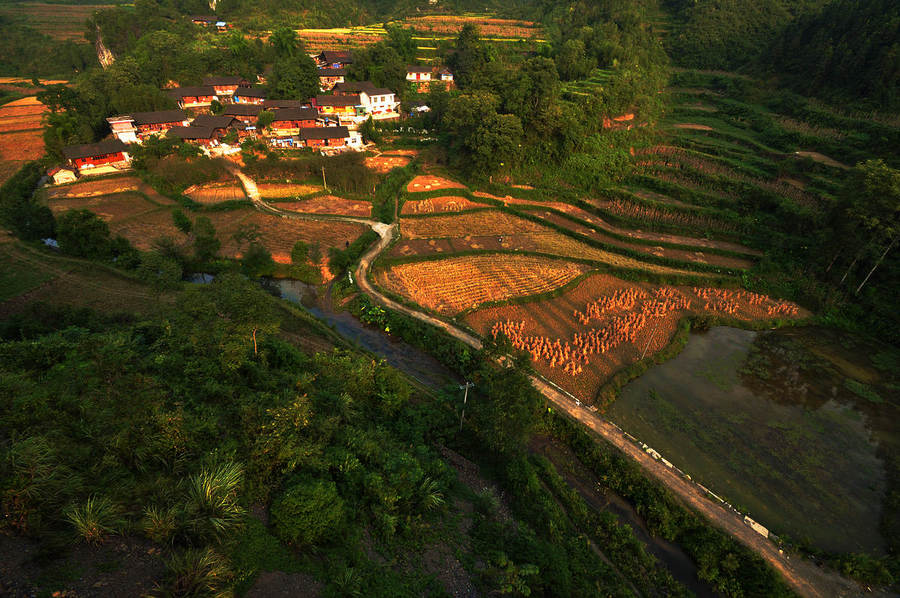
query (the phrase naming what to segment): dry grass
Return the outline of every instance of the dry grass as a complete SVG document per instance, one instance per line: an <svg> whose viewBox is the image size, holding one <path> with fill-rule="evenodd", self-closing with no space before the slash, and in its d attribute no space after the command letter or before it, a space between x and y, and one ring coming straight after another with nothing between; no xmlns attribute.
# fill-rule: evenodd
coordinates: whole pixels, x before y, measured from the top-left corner
<svg viewBox="0 0 900 598"><path fill-rule="evenodd" d="M242 187L238 185L204 185L190 188L185 190L184 194L199 203L206 204L213 204L228 201L242 200L247 199Z"/></svg>
<svg viewBox="0 0 900 598"><path fill-rule="evenodd" d="M441 261L439 267L432 262L421 262L396 265L378 275L380 284L394 292L408 297L420 305L446 315L452 315L486 302L501 300L551 291L568 283L586 271L587 267L567 262L530 256L500 255L449 258Z"/></svg>
<svg viewBox="0 0 900 598"><path fill-rule="evenodd" d="M174 200L160 194L148 184L133 176L118 176L106 178L80 181L72 184L46 188L43 192L48 200L54 199L96 197L132 191L141 193L154 203L166 206L175 204Z"/></svg>
<svg viewBox="0 0 900 598"><path fill-rule="evenodd" d="M44 146L41 119L47 108L33 97L27 97L0 106L0 185L14 174L25 162L41 158L44 154Z"/></svg>
<svg viewBox="0 0 900 598"><path fill-rule="evenodd" d="M52 4L37 2L11 2L0 5L0 15L6 16L15 21L20 21L56 39L84 42L85 21L96 11L114 6L112 5L78 5Z"/></svg>
<svg viewBox="0 0 900 598"><path fill-rule="evenodd" d="M642 353L652 354L666 346L674 334L681 317L691 314L709 314L734 317L742 320L769 319L773 317L806 317L806 313L795 305L744 291L668 286L623 281L608 275L593 274L563 295L546 301L481 309L465 316L466 322L486 337L504 333L519 348L531 354L535 367L543 374L584 400L592 400L599 388L612 374L638 360Z"/></svg>
<svg viewBox="0 0 900 598"><path fill-rule="evenodd" d="M42 129L42 119L43 117L41 113L36 114L16 116L0 116L0 133L7 133L15 131L28 131L38 129Z"/></svg>
<svg viewBox="0 0 900 598"><path fill-rule="evenodd" d="M419 200L410 200L405 202L400 215L423 214L454 212L484 207L484 205L472 202L465 198L456 196L448 196Z"/></svg>
<svg viewBox="0 0 900 598"><path fill-rule="evenodd" d="M417 192L430 191L444 189L464 189L465 186L457 182L437 176L429 175L418 175L407 185L407 191L412 192Z"/></svg>
<svg viewBox="0 0 900 598"><path fill-rule="evenodd" d="M361 217L367 217L371 215L372 203L356 200L351 200L329 195L325 195L295 202L280 202L276 205L279 209L292 211L300 213L319 214L326 214Z"/></svg>
<svg viewBox="0 0 900 598"><path fill-rule="evenodd" d="M381 155L379 156L372 156L365 158L364 162L365 166L379 173L386 173L394 169L403 167L410 163L411 158L404 156L389 156Z"/></svg>
<svg viewBox="0 0 900 598"><path fill-rule="evenodd" d="M499 211L490 210L465 214L401 219L400 223L403 236L410 239L431 238L460 238L468 236L489 235L495 235L499 236L529 232L538 232L546 229L539 224Z"/></svg>
<svg viewBox="0 0 900 598"><path fill-rule="evenodd" d="M127 191L115 194L97 197L68 198L51 200L47 203L55 215L74 209L87 209L93 212L107 222L118 222L136 216L160 209L158 205L148 201L140 194Z"/></svg>

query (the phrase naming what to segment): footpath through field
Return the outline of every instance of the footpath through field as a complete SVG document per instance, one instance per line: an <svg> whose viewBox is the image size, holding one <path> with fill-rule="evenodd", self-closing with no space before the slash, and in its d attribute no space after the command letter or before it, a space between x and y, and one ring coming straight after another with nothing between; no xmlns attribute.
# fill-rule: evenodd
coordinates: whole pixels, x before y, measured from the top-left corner
<svg viewBox="0 0 900 598"><path fill-rule="evenodd" d="M776 545L747 526L739 515L710 500L699 487L645 452L625 436L622 430L585 407L580 402L540 376L531 375L530 379L534 387L551 403L569 417L577 421L594 433L615 446L678 497L682 502L759 555L778 571L795 591L802 596L816 598L863 596L863 591L857 584L834 573L823 569L798 555L793 558L780 552ZM370 226L380 237L379 241L363 255L354 273L357 285L372 299L383 306L442 329L446 333L477 350L482 348L481 340L465 331L442 320L394 301L374 288L367 278L372 262L390 244L398 224L387 224L358 217L310 215L285 212L264 201L260 195L255 183L235 166L232 171L241 181L249 197L258 208L287 218L298 218L314 220L335 220L360 223Z"/></svg>

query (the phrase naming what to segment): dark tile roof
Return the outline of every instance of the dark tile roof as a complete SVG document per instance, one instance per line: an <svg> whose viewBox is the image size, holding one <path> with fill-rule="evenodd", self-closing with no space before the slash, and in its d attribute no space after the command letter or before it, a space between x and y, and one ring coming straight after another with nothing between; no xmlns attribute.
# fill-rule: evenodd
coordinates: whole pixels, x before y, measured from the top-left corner
<svg viewBox="0 0 900 598"><path fill-rule="evenodd" d="M196 127L190 126L188 127L172 127L167 133L167 137L186 140L201 139L210 139L214 137L214 129L210 127Z"/></svg>
<svg viewBox="0 0 900 598"><path fill-rule="evenodd" d="M349 132L347 127L341 126L336 127L316 127L300 129L299 136L301 140L318 140L344 138L349 137Z"/></svg>
<svg viewBox="0 0 900 598"><path fill-rule="evenodd" d="M428 66L415 65L407 66L407 73L432 73L432 67Z"/></svg>
<svg viewBox="0 0 900 598"><path fill-rule="evenodd" d="M249 82L244 78L240 76L211 76L203 78L203 85L221 86L249 84Z"/></svg>
<svg viewBox="0 0 900 598"><path fill-rule="evenodd" d="M319 77L331 77L344 76L348 73L346 68L320 68L319 71Z"/></svg>
<svg viewBox="0 0 900 598"><path fill-rule="evenodd" d="M179 98L187 97L212 96L216 95L214 88L208 85L201 86L194 86L175 88L166 91L171 96Z"/></svg>
<svg viewBox="0 0 900 598"><path fill-rule="evenodd" d="M96 143L71 146L65 147L62 151L63 155L68 159L73 159L82 158L128 151L128 146L118 139L109 139Z"/></svg>
<svg viewBox="0 0 900 598"><path fill-rule="evenodd" d="M264 109L264 105L256 104L230 104L225 107L223 114L227 116L251 116L256 117Z"/></svg>
<svg viewBox="0 0 900 598"><path fill-rule="evenodd" d="M187 119L185 112L181 110L166 110L164 111L136 112L131 114L134 123L138 125L159 124L177 122L181 122Z"/></svg>
<svg viewBox="0 0 900 598"><path fill-rule="evenodd" d="M340 107L355 106L360 103L359 95L324 95L316 97L316 106L327 106Z"/></svg>
<svg viewBox="0 0 900 598"><path fill-rule="evenodd" d="M311 105L310 101L306 100L289 100L265 99L262 104L266 109L279 108L298 108L307 107Z"/></svg>
<svg viewBox="0 0 900 598"><path fill-rule="evenodd" d="M352 54L348 51L330 51L326 50L319 55L324 62L331 63L352 63Z"/></svg>
<svg viewBox="0 0 900 598"><path fill-rule="evenodd" d="M314 120L319 117L316 110L312 108L279 108L274 111L274 121L283 121Z"/></svg>
<svg viewBox="0 0 900 598"><path fill-rule="evenodd" d="M224 129L231 125L235 120L235 116L224 115L220 116L206 115L198 115L191 123L191 127L200 127L216 129Z"/></svg>
<svg viewBox="0 0 900 598"><path fill-rule="evenodd" d="M380 95L393 94L394 92L385 88L379 88L369 81L361 82L349 82L339 83L334 86L333 92L338 95L344 95L364 93L368 95Z"/></svg>
<svg viewBox="0 0 900 598"><path fill-rule="evenodd" d="M248 88L238 88L235 92L234 96L246 97L261 98L265 98L267 94L267 90L263 88L258 88L250 87Z"/></svg>

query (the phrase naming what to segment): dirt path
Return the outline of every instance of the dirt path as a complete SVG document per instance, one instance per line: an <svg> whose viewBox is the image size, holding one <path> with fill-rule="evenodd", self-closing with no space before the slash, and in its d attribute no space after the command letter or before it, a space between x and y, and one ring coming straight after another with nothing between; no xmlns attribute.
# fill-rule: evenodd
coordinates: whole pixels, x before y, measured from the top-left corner
<svg viewBox="0 0 900 598"><path fill-rule="evenodd" d="M572 396L542 377L530 376L533 386L558 409L616 447L643 468L645 472L663 484L682 501L709 521L758 554L779 572L793 589L802 596L814 598L862 596L863 592L855 583L818 567L801 557L791 557L782 553L777 546L748 527L738 514L710 501L699 487L645 452L625 436L619 428L595 414ZM359 288L377 303L436 327L477 350L482 348L482 340L440 319L401 304L385 296L372 286L367 277L372 263L377 256L388 247L397 229L397 223L390 225L367 219L348 217L329 217L333 219L368 224L381 237L362 257L354 273ZM244 185L248 195L259 208L288 217L323 218L294 214L286 214L262 200L253 181L235 167L235 173Z"/></svg>

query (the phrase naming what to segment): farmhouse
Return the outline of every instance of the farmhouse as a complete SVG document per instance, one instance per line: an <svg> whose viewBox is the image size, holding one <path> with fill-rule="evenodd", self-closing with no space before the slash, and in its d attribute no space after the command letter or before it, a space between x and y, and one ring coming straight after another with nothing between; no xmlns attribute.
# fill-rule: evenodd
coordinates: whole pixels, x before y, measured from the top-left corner
<svg viewBox="0 0 900 598"><path fill-rule="evenodd" d="M321 68L319 71L319 86L322 91L330 91L336 84L344 82L347 69L343 68Z"/></svg>
<svg viewBox="0 0 900 598"><path fill-rule="evenodd" d="M230 104L223 110L223 115L232 117L245 124L255 124L259 114L264 109L264 105L254 104Z"/></svg>
<svg viewBox="0 0 900 598"><path fill-rule="evenodd" d="M97 143L65 147L62 152L69 165L80 173L86 174L95 169L106 167L103 171L127 167L130 162L127 145L118 139L109 139Z"/></svg>
<svg viewBox="0 0 900 598"><path fill-rule="evenodd" d="M218 97L225 99L231 99L235 91L240 87L250 87L250 82L239 76L211 76L203 79L203 85L207 85L213 87Z"/></svg>
<svg viewBox="0 0 900 598"><path fill-rule="evenodd" d="M306 128L299 130L299 138L303 146L312 148L333 147L344 147L350 142L350 134L347 127L340 126L338 127L326 127Z"/></svg>
<svg viewBox="0 0 900 598"><path fill-rule="evenodd" d="M197 16L192 16L190 21L194 24L205 27L214 26L218 19L217 17L208 15L199 15Z"/></svg>
<svg viewBox="0 0 900 598"><path fill-rule="evenodd" d="M353 97L358 95L360 108L355 115L362 121L371 115L375 120L399 118L398 108L400 103L396 101L396 94L391 90L384 88L379 88L369 81L362 82L346 82L335 85L333 92L337 96L348 96Z"/></svg>
<svg viewBox="0 0 900 598"><path fill-rule="evenodd" d="M75 172L71 169L58 167L54 167L47 172L47 175L51 177L55 185L75 182L77 179Z"/></svg>
<svg viewBox="0 0 900 598"><path fill-rule="evenodd" d="M412 65L407 67L406 80L415 83L426 83L432 81L432 68L429 66Z"/></svg>
<svg viewBox="0 0 900 598"><path fill-rule="evenodd" d="M266 99L262 105L265 109L270 110L281 108L307 108L312 107L312 102L309 100L305 101L301 100L274 100Z"/></svg>
<svg viewBox="0 0 900 598"><path fill-rule="evenodd" d="M318 126L317 120L318 116L317 110L313 108L279 108L274 111L274 120L271 125L274 132L277 136L294 135L298 134L301 129L314 127Z"/></svg>
<svg viewBox="0 0 900 598"><path fill-rule="evenodd" d="M191 123L191 127L211 128L216 135L220 137L226 135L229 129L233 129L237 130L237 125L243 124L234 117L225 115L220 116L204 115L198 115Z"/></svg>
<svg viewBox="0 0 900 598"><path fill-rule="evenodd" d="M336 116L350 119L358 115L357 107L361 107L360 95L344 95L316 96L314 99L314 105L319 115L324 116Z"/></svg>
<svg viewBox="0 0 900 598"><path fill-rule="evenodd" d="M219 134L212 127L192 126L186 127L174 127L167 132L167 137L193 143L207 148L214 147L218 145Z"/></svg>
<svg viewBox="0 0 900 598"><path fill-rule="evenodd" d="M454 76L452 72L448 68L444 67L439 70L438 74L440 81L448 84L448 87L454 84Z"/></svg>
<svg viewBox="0 0 900 598"><path fill-rule="evenodd" d="M233 93L233 99L235 103L257 104L261 104L265 101L267 92L264 88L240 87Z"/></svg>
<svg viewBox="0 0 900 598"><path fill-rule="evenodd" d="M169 129L175 126L186 126L188 122L187 115L181 110L167 110L165 111L140 112L112 117L106 119L109 124L113 134L116 138L125 143L140 143L149 136L163 134Z"/></svg>
<svg viewBox="0 0 900 598"><path fill-rule="evenodd" d="M348 51L331 51L325 50L316 57L316 61L319 67L345 68L353 62L351 53Z"/></svg>
<svg viewBox="0 0 900 598"><path fill-rule="evenodd" d="M179 108L186 108L209 107L213 100L218 100L215 90L212 86L194 86L171 89L166 92L175 99L178 104Z"/></svg>

